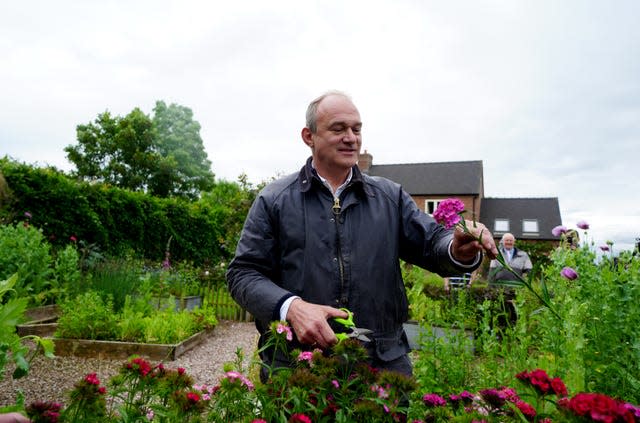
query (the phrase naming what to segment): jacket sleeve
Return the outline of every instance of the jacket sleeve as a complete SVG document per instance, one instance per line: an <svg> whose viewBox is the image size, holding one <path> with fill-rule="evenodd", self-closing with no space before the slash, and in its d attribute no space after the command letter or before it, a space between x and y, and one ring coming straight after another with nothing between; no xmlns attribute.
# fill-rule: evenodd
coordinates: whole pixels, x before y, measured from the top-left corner
<svg viewBox="0 0 640 423"><path fill-rule="evenodd" d="M401 244L400 258L443 276L451 276L471 272L479 267L481 260L473 267L461 267L454 262L449 252L449 245L453 238L453 231L446 229L435 221L432 217L420 210L408 193L401 188L399 204L402 225L401 232Z"/></svg>
<svg viewBox="0 0 640 423"><path fill-rule="evenodd" d="M226 277L229 290L234 300L257 319L263 321L279 320L279 309L283 302L293 294L279 286L275 281L279 278L278 257L277 224L269 209L267 198L260 194L254 202L245 221L237 247L235 256L229 265Z"/></svg>

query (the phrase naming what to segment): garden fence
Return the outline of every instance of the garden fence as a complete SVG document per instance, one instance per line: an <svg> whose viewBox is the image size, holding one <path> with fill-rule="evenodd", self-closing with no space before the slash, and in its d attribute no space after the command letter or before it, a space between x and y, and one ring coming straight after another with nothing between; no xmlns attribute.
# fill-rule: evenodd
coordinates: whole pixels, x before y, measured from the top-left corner
<svg viewBox="0 0 640 423"><path fill-rule="evenodd" d="M223 320L229 320L245 322L250 322L254 320L253 316L234 301L225 287L203 287L200 294L203 298L203 302L212 305L216 310L216 318Z"/></svg>

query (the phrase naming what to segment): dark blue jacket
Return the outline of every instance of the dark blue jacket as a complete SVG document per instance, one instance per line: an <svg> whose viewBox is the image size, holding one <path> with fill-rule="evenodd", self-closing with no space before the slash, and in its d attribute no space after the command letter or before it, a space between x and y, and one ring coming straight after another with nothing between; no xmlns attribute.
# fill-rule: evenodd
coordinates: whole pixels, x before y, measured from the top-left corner
<svg viewBox="0 0 640 423"><path fill-rule="evenodd" d="M352 311L357 326L374 330L377 357L388 362L405 354L409 349L401 326L408 318L408 302L401 273L400 259L444 275L458 274L472 270L458 267L450 260L448 249L452 234L419 209L409 195L397 184L387 179L362 174L354 165L352 179L340 196L338 208L330 191L318 177L309 160L299 173L287 176L268 185L257 197L247 217L235 255L228 268L227 279L230 292L234 299L256 318L256 325L261 335L267 331L272 320L279 320L279 308L288 297L296 295L309 302L337 307L346 307Z"/></svg>

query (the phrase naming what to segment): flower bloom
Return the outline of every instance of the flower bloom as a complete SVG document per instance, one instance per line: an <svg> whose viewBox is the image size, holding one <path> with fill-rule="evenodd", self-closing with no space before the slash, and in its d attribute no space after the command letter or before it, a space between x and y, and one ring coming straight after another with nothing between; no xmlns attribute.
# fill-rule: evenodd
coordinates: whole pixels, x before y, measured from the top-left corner
<svg viewBox="0 0 640 423"><path fill-rule="evenodd" d="M309 417L304 414L300 413L295 413L289 418L288 422L291 423L312 423L312 421Z"/></svg>
<svg viewBox="0 0 640 423"><path fill-rule="evenodd" d="M306 361L311 362L313 357L313 352L309 351L304 351L300 353L297 358L298 361Z"/></svg>
<svg viewBox="0 0 640 423"><path fill-rule="evenodd" d="M611 250L610 249L608 245L602 245L599 247L603 252L607 252Z"/></svg>
<svg viewBox="0 0 640 423"><path fill-rule="evenodd" d="M460 200L456 198L452 198L441 201L433 214L434 219L439 223L445 226L445 228L449 229L455 226L461 220L460 213L464 212L464 203Z"/></svg>
<svg viewBox="0 0 640 423"><path fill-rule="evenodd" d="M608 422L621 421L634 421L634 417L632 411L625 407L625 404L603 394L593 393L579 393L570 399L565 398L557 402L559 406L568 410L578 416L589 418L594 421Z"/></svg>
<svg viewBox="0 0 640 423"><path fill-rule="evenodd" d="M565 267L561 270L560 275L569 280L574 280L578 278L578 274L575 270L570 267Z"/></svg>
<svg viewBox="0 0 640 423"><path fill-rule="evenodd" d="M184 374L186 370L184 368L180 367L177 370L177 371L179 375L183 375Z"/></svg>
<svg viewBox="0 0 640 423"><path fill-rule="evenodd" d="M557 237L567 232L567 227L566 227L562 225L558 225L552 229L552 235Z"/></svg>
<svg viewBox="0 0 640 423"><path fill-rule="evenodd" d="M425 394L422 399L426 406L431 407L442 407L446 406L447 403L445 399L440 396L441 395L430 393L432 394Z"/></svg>
<svg viewBox="0 0 640 423"><path fill-rule="evenodd" d="M286 339L291 342L293 338L291 328L285 324L279 323L276 330L278 334L286 333Z"/></svg>
<svg viewBox="0 0 640 423"><path fill-rule="evenodd" d="M341 388L340 387L340 385L338 381L334 379L331 382L332 385L337 389Z"/></svg>
<svg viewBox="0 0 640 423"><path fill-rule="evenodd" d="M137 370L140 376L144 377L148 375L152 371L152 367L150 363L140 357L134 358L126 365L128 369Z"/></svg>
<svg viewBox="0 0 640 423"><path fill-rule="evenodd" d="M235 371L230 371L225 373L225 378L231 382L235 382L237 380L249 390L253 390L254 389L254 385L253 384L250 380L240 373Z"/></svg>
<svg viewBox="0 0 640 423"><path fill-rule="evenodd" d="M252 423L267 423L266 420L262 419L255 419L250 422Z"/></svg>
<svg viewBox="0 0 640 423"><path fill-rule="evenodd" d="M186 395L187 399L192 403L196 403L200 400L200 396L197 393L193 392L188 392Z"/></svg>
<svg viewBox="0 0 640 423"><path fill-rule="evenodd" d="M579 228L585 230L589 229L589 225L586 221L582 220L580 221L578 221L576 225Z"/></svg>
<svg viewBox="0 0 640 423"><path fill-rule="evenodd" d="M533 421L536 415L537 414L535 409L529 404L523 401L520 401L515 403L516 406L529 421Z"/></svg>
<svg viewBox="0 0 640 423"><path fill-rule="evenodd" d="M149 409L146 414L146 418L150 421L152 421L154 418L154 411L151 409Z"/></svg>
<svg viewBox="0 0 640 423"><path fill-rule="evenodd" d="M28 219L32 218L32 214L29 212L27 210L24 214L24 217Z"/></svg>
<svg viewBox="0 0 640 423"><path fill-rule="evenodd" d="M99 385L100 383L96 373L90 373L85 376L85 382L91 385Z"/></svg>
<svg viewBox="0 0 640 423"><path fill-rule="evenodd" d="M551 379L551 386L553 391L558 397L563 398L561 397L566 397L568 393L566 387L564 383L560 378L556 377L556 378Z"/></svg>
<svg viewBox="0 0 640 423"><path fill-rule="evenodd" d="M73 235L71 235L69 239L70 239L71 242L75 243L77 242L77 238Z"/></svg>

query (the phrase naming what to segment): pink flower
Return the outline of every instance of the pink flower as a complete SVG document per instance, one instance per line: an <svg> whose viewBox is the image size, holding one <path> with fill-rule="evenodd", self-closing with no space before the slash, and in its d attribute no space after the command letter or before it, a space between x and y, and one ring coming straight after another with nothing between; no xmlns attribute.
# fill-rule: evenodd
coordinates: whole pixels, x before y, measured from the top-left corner
<svg viewBox="0 0 640 423"><path fill-rule="evenodd" d="M433 394L425 394L422 399L426 406L431 407L442 407L447 405L446 400L439 395L435 394L431 393Z"/></svg>
<svg viewBox="0 0 640 423"><path fill-rule="evenodd" d="M291 328L285 324L279 323L276 330L278 334L286 333L286 339L291 342L293 338Z"/></svg>
<svg viewBox="0 0 640 423"><path fill-rule="evenodd" d="M252 423L267 423L266 420L262 419L255 419L250 422Z"/></svg>
<svg viewBox="0 0 640 423"><path fill-rule="evenodd" d="M27 220L28 219L32 218L32 214L30 212L26 211L24 214L24 216Z"/></svg>
<svg viewBox="0 0 640 423"><path fill-rule="evenodd" d="M341 388L340 387L340 385L338 381L334 379L334 380L331 381L331 384L337 389Z"/></svg>
<svg viewBox="0 0 640 423"><path fill-rule="evenodd" d="M570 267L565 267L561 270L560 275L569 280L574 280L578 278L578 274L575 270Z"/></svg>
<svg viewBox="0 0 640 423"><path fill-rule="evenodd" d="M460 214L464 212L465 207L463 202L456 198L452 198L441 201L438 205L437 208L433 214L434 219L439 223L445 226L445 228L450 229L460 222L461 218Z"/></svg>
<svg viewBox="0 0 640 423"><path fill-rule="evenodd" d="M307 351L302 351L298 356L297 360L300 361L306 361L311 362L313 357L313 352Z"/></svg>
<svg viewBox="0 0 640 423"><path fill-rule="evenodd" d="M77 238L73 235L71 235L69 239L70 239L71 242L75 243L77 242Z"/></svg>
<svg viewBox="0 0 640 423"><path fill-rule="evenodd" d="M555 227L554 227L551 232L553 236L559 237L560 235L566 233L568 229L564 226L563 225L559 225Z"/></svg>
<svg viewBox="0 0 640 423"><path fill-rule="evenodd" d="M580 221L578 221L576 225L579 228L585 230L589 229L589 225L586 221L582 220Z"/></svg>
<svg viewBox="0 0 640 423"><path fill-rule="evenodd" d="M603 252L607 252L611 250L610 249L608 245L602 245L599 247Z"/></svg>
<svg viewBox="0 0 640 423"><path fill-rule="evenodd" d="M86 382L91 385L99 385L100 383L96 373L90 373L85 376L85 382Z"/></svg>

